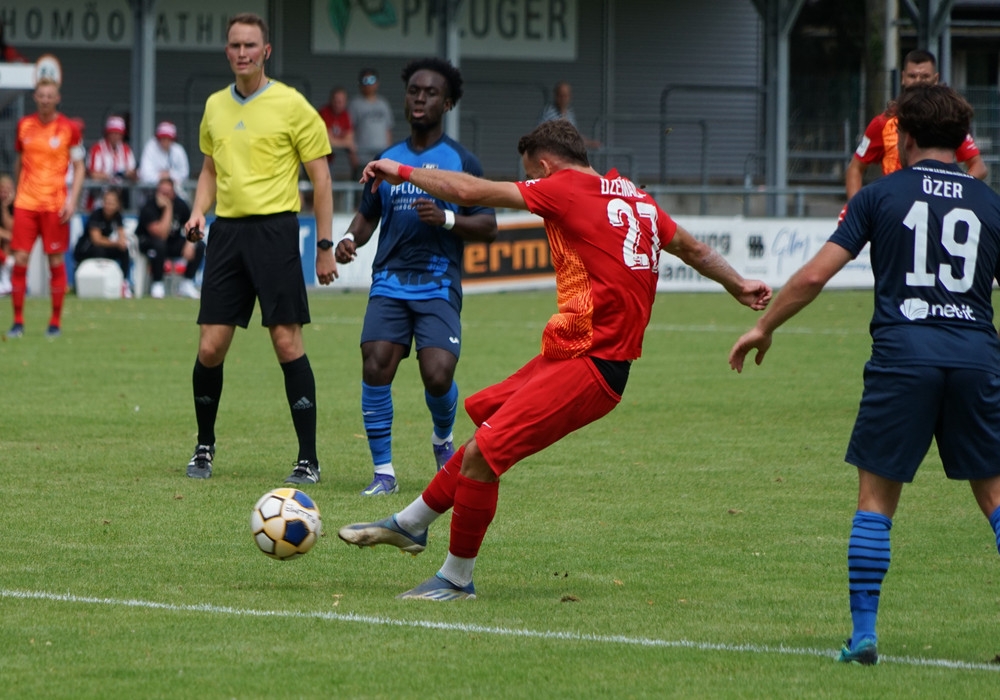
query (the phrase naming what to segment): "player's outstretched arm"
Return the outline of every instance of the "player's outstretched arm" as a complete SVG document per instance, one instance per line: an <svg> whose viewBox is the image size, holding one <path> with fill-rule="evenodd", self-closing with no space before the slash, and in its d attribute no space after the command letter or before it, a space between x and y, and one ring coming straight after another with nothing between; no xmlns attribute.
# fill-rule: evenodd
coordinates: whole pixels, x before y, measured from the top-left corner
<svg viewBox="0 0 1000 700"><path fill-rule="evenodd" d="M749 280L742 277L721 255L708 245L696 239L682 227L678 226L674 236L664 249L679 258L702 275L719 283L735 298L741 303L755 310L763 310L771 299L772 289L761 280Z"/></svg>
<svg viewBox="0 0 1000 700"><path fill-rule="evenodd" d="M771 345L773 332L815 299L828 281L851 260L851 253L835 243L827 242L815 256L791 276L767 310L759 319L756 326L739 338L731 350L729 357L729 365L738 372L742 371L747 353L756 349L755 363L760 365Z"/></svg>
<svg viewBox="0 0 1000 700"><path fill-rule="evenodd" d="M422 168L414 168L389 159L383 159L368 163L361 177L361 182L370 182L374 191L383 180L392 185L397 185L407 180L434 197L463 206L480 205L494 207L526 210L527 206L516 184L512 182L497 182L474 176L464 172Z"/></svg>

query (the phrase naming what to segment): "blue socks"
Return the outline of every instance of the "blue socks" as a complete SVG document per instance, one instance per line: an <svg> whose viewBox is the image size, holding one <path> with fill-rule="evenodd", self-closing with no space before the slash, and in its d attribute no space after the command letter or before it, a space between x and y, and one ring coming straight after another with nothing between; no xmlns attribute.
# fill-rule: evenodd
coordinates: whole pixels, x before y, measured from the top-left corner
<svg viewBox="0 0 1000 700"><path fill-rule="evenodd" d="M849 590L853 630L849 647L854 650L864 639L877 640L875 629L881 585L890 565L890 532L893 520L883 515L859 510L854 516L848 549ZM1000 506L988 517L995 534L998 552L1000 552Z"/></svg>
<svg viewBox="0 0 1000 700"><path fill-rule="evenodd" d="M997 507L989 517L989 521L995 533L998 551L1000 553L1000 507Z"/></svg>
<svg viewBox="0 0 1000 700"><path fill-rule="evenodd" d="M376 467L392 463L391 435L394 412L391 385L373 386L362 381L361 404L364 425L373 462ZM435 436L443 441L451 436L457 412L459 390L454 380L449 390L443 396L435 397L425 391L425 400L432 417Z"/></svg>
<svg viewBox="0 0 1000 700"><path fill-rule="evenodd" d="M439 397L433 396L425 390L425 398L426 404L431 414L434 428L434 435L441 440L447 439L452 433L457 412L459 389L453 380L451 386L445 394Z"/></svg>
<svg viewBox="0 0 1000 700"><path fill-rule="evenodd" d="M865 639L876 640L875 630L881 586L890 564L890 541L891 519L881 514L858 510L854 516L848 549L848 563L850 606L853 628L850 646L853 650Z"/></svg>
<svg viewBox="0 0 1000 700"><path fill-rule="evenodd" d="M391 392L391 385L379 386L371 386L362 381L361 404L364 424L374 465L378 466L388 464L392 462L391 433L393 418L393 404Z"/></svg>

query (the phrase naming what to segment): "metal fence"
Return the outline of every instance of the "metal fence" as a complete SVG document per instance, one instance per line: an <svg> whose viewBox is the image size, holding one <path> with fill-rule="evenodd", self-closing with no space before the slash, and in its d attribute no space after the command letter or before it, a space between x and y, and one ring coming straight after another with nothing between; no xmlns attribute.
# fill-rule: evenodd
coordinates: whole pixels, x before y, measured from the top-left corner
<svg viewBox="0 0 1000 700"><path fill-rule="evenodd" d="M963 89L963 94L976 111L972 127L972 134L989 169L987 181L995 190L1000 190L1000 95L996 86L992 87L977 87Z"/></svg>
<svg viewBox="0 0 1000 700"><path fill-rule="evenodd" d="M773 211L776 203L784 203L784 210L774 213L786 216L835 216L844 202L844 174L859 137L852 119L828 120L803 118L794 121L794 129L790 129L788 187L782 188L766 187L762 181L766 167L764 151L758 147L742 156L742 183L734 184L734 179L713 173L710 155L719 145L710 123L697 119L690 120L691 133L697 135L695 150L700 156L689 163L692 181L677 183L664 178L657 182L637 182L656 197L672 214L714 216L764 216ZM659 137L644 154L612 143L591 151L592 163L601 171L616 167L627 176L639 178L639 156L654 156L662 176L669 156L666 124L686 123L662 113L656 114L607 114L595 119L594 134L612 134L616 126L623 129L654 129ZM962 91L976 110L972 133L989 168L988 184L1000 190L1000 92L995 88L968 88ZM25 112L23 96L0 106L0 172L12 172L15 153L13 149L17 121ZM360 200L361 186L347 178L333 182L337 212L355 211ZM462 115L463 129L467 131L473 146L477 146L484 130L480 115L469 112ZM130 210L135 211L147 196L148 188L135 187L130 200ZM300 184L305 211L311 207L311 186L307 180ZM85 191L100 188L100 184L88 181ZM193 194L195 180L185 183L189 193ZM872 168L871 177L878 176Z"/></svg>

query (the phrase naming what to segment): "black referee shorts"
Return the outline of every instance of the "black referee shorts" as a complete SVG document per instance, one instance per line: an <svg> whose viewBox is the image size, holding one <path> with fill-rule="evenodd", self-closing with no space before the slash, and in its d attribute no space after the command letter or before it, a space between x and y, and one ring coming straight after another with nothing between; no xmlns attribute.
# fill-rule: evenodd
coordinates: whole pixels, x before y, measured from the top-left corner
<svg viewBox="0 0 1000 700"><path fill-rule="evenodd" d="M252 315L255 301L259 299L263 326L310 323L307 293L302 269L299 242L299 223L294 212L233 218L216 218L209 231L198 324L236 325L246 329Z"/></svg>

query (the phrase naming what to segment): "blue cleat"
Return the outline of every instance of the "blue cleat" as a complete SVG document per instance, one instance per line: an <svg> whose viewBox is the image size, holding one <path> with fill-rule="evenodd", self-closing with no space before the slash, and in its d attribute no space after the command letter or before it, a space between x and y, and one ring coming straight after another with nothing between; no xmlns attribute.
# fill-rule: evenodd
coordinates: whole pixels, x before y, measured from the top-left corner
<svg viewBox="0 0 1000 700"><path fill-rule="evenodd" d="M455 453L454 444L452 440L450 440L442 444L432 444L434 454L437 466L437 470L440 471L441 469Z"/></svg>
<svg viewBox="0 0 1000 700"><path fill-rule="evenodd" d="M470 582L467 586L459 586L447 580L438 573L412 589L396 596L399 599L415 599L430 600L441 602L476 599L474 584Z"/></svg>
<svg viewBox="0 0 1000 700"><path fill-rule="evenodd" d="M858 645L856 649L850 649L850 641L849 639L844 642L837 661L843 663L850 663L868 666L877 665L879 660L876 641L872 639L863 639Z"/></svg>
<svg viewBox="0 0 1000 700"><path fill-rule="evenodd" d="M397 481L395 477L391 475L381 474L375 474L373 481L361 492L361 496L378 496L389 495L398 493L399 489Z"/></svg>
<svg viewBox="0 0 1000 700"><path fill-rule="evenodd" d="M362 547L373 547L379 544L389 544L397 547L402 551L417 555L425 549L427 541L427 531L414 535L402 529L397 523L394 514L383 520L369 523L360 523L344 526L339 530L338 535L344 542Z"/></svg>
<svg viewBox="0 0 1000 700"><path fill-rule="evenodd" d="M23 324L19 323L14 323L10 329L5 335L6 338L18 338L23 337L24 333L24 328Z"/></svg>
<svg viewBox="0 0 1000 700"><path fill-rule="evenodd" d="M46 332L46 336L51 339L53 338L57 338L61 336L61 328L57 325L48 325Z"/></svg>

